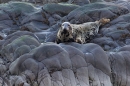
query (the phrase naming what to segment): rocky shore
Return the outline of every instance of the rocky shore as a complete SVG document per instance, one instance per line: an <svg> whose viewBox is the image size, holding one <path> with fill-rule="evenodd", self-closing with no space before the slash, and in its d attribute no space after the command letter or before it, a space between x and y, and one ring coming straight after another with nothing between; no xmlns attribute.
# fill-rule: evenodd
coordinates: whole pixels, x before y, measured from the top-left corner
<svg viewBox="0 0 130 86"><path fill-rule="evenodd" d="M0 86L130 86L130 44L130 1L116 1L90 0L68 0L70 1L62 0L49 0L41 1L43 4L37 4L41 0L33 0L29 2L21 2L13 1L5 3L7 1L1 0L0 9ZM88 43L84 44L81 44L73 42L56 44L55 41L57 32L60 26L59 25L60 22L68 21L74 24L81 24L87 22L92 22L102 18L107 18L111 20L108 24L101 26L98 35Z"/></svg>

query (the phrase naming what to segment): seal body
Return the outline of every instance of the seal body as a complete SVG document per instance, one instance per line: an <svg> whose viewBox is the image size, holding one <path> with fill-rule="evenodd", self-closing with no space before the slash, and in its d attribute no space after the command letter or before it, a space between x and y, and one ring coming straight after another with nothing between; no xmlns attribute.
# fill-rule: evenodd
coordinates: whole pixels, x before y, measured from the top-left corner
<svg viewBox="0 0 130 86"><path fill-rule="evenodd" d="M58 44L60 42L75 42L83 44L88 42L92 39L93 39L94 36L98 34L99 28L100 26L105 24L109 22L111 20L109 19L103 18L98 21L92 22L88 22L81 24L71 24L68 22L66 22L62 23L61 27L58 32L57 35Z"/></svg>
<svg viewBox="0 0 130 86"><path fill-rule="evenodd" d="M89 22L81 24L75 25L77 24L72 24L73 32L73 36L76 42L81 43L82 43L82 44L87 42L91 40L91 38L92 38L98 33L99 29L99 22Z"/></svg>
<svg viewBox="0 0 130 86"><path fill-rule="evenodd" d="M100 26L105 24L111 21L109 20L111 19L103 18L98 21L92 22L88 22L81 24L71 24L71 26L73 30L73 37L76 42L83 44L88 42L94 38L98 33L99 32L99 28Z"/></svg>

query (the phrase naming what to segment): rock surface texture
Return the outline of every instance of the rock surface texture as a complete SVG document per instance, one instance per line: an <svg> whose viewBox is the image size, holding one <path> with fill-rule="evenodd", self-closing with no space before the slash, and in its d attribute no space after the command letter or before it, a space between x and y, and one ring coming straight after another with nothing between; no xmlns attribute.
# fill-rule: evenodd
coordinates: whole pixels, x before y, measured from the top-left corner
<svg viewBox="0 0 130 86"><path fill-rule="evenodd" d="M33 0L21 0L27 2L13 2L3 3L9 0L0 0L1 4L0 5L0 86L130 86L130 24L130 8L129 1L95 0ZM55 42L57 33L59 29L62 22L66 21L70 22L74 24L81 24L87 22L92 22L102 18L107 18L111 20L110 22L105 25L101 26L98 34L89 43L83 44L72 42L56 44ZM26 3L31 2L33 3Z"/></svg>

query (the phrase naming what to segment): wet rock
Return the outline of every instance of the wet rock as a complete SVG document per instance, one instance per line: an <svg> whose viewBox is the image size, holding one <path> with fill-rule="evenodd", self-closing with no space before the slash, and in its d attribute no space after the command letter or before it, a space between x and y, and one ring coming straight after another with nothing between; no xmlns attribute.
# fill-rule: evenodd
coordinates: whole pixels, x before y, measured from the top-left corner
<svg viewBox="0 0 130 86"><path fill-rule="evenodd" d="M53 17L51 17L47 20L50 22L50 26L51 26L57 23Z"/></svg>
<svg viewBox="0 0 130 86"><path fill-rule="evenodd" d="M43 10L38 9L40 10L34 13L30 14L23 18L23 20L21 20L21 24L25 24L31 21L35 21L40 22L47 24L48 24L48 22L46 16L44 16L44 12L41 11Z"/></svg>
<svg viewBox="0 0 130 86"><path fill-rule="evenodd" d="M39 40L37 37L37 36L30 32L26 31L19 31L15 32L7 36L4 40L5 41L3 45L2 44L3 47L7 45L11 42L20 37L24 35L28 35L33 37L38 40Z"/></svg>
<svg viewBox="0 0 130 86"><path fill-rule="evenodd" d="M39 32L35 33L35 34L39 39L41 43L44 42L46 42L47 36L47 35L51 33L49 32Z"/></svg>
<svg viewBox="0 0 130 86"><path fill-rule="evenodd" d="M130 51L130 45L126 45L126 46L121 47L118 51Z"/></svg>
<svg viewBox="0 0 130 86"><path fill-rule="evenodd" d="M107 18L111 19L112 21L115 17L116 18L121 15L125 14L129 12L128 9L121 7L111 3L99 2L97 3L89 4L78 8L74 10L67 15L68 20L71 21L72 19L76 19L74 20L77 21L72 23L82 23L90 21L95 21L100 19L104 17Z"/></svg>
<svg viewBox="0 0 130 86"><path fill-rule="evenodd" d="M130 39L126 39L125 42L128 46L130 43Z"/></svg>
<svg viewBox="0 0 130 86"><path fill-rule="evenodd" d="M66 45L70 45L73 46L84 53L85 53L86 57L85 59L86 61L92 63L90 64L94 64L92 65L97 68L98 69L99 69L99 65L101 66L102 64L102 68L106 68L106 70L101 70L107 73L108 72L109 74L110 68L109 70L109 66L105 65L110 63L107 61L107 59L108 57L105 55L103 50L102 49L102 48L95 44L91 43L85 44L86 45L81 45L77 43L69 43ZM91 60L95 58L96 60L97 58L96 62L101 63L97 65L96 64L96 63L92 61L94 60ZM102 61L99 59L105 59L103 60L107 63L102 62L98 62L98 61ZM90 55L92 54L94 53L94 54L91 58ZM99 56L99 52L102 53L102 57L101 54ZM68 51L71 53L71 51L67 50ZM88 56L90 57L87 57Z"/></svg>
<svg viewBox="0 0 130 86"><path fill-rule="evenodd" d="M6 81L2 78L0 76L0 85L3 86L1 85L8 86L9 86Z"/></svg>
<svg viewBox="0 0 130 86"><path fill-rule="evenodd" d="M95 39L93 39L92 42L98 44L99 45L102 46L103 49L105 49L105 50L110 50L115 48L118 47L118 44L116 42L114 42L114 40L111 38L110 37L100 37L100 38L95 38ZM107 49L106 49L107 48ZM109 48L109 49L108 49Z"/></svg>
<svg viewBox="0 0 130 86"><path fill-rule="evenodd" d="M111 76L112 84L116 86L119 85L119 82L121 86L126 85L126 86L130 84L130 81L127 79L129 78L126 72L130 72L128 69L130 64L129 65L130 58L129 60L130 53L127 51L121 51L123 52L110 53L109 57L110 61L111 69L112 74L111 72L112 78ZM127 83L124 81L128 80Z"/></svg>
<svg viewBox="0 0 130 86"><path fill-rule="evenodd" d="M40 32L40 31L48 29L50 27L48 25L44 24L41 22L35 21L31 21L33 22L30 22L24 25L20 28L21 31L25 31L36 32Z"/></svg>
<svg viewBox="0 0 130 86"><path fill-rule="evenodd" d="M26 79L26 77L20 76L12 76L10 77L11 81L11 85L20 86L31 86L25 81Z"/></svg>
<svg viewBox="0 0 130 86"><path fill-rule="evenodd" d="M64 14L64 15L69 13L73 10L79 7L78 5L68 4L62 3L54 4L56 3L51 3L49 4L45 4L43 7L44 10L50 13L59 13Z"/></svg>
<svg viewBox="0 0 130 86"><path fill-rule="evenodd" d="M55 31L50 32L46 31L48 32L41 32L35 33L38 38L39 38L40 42L44 42L42 43L47 42L55 42L57 36L56 35L57 32Z"/></svg>
<svg viewBox="0 0 130 86"><path fill-rule="evenodd" d="M0 17L1 15L0 20L0 21L3 20L10 20L10 19L9 15L5 12L1 10L0 13Z"/></svg>
<svg viewBox="0 0 130 86"><path fill-rule="evenodd" d="M59 20L63 17L59 16L61 15L56 14L52 15L53 17L54 18Z"/></svg>
<svg viewBox="0 0 130 86"><path fill-rule="evenodd" d="M120 5L118 6L123 6L129 9L130 12L130 2L127 2L123 0L118 0L113 3Z"/></svg>
<svg viewBox="0 0 130 86"><path fill-rule="evenodd" d="M4 74L6 72L7 68L4 61L2 61L4 60L0 58L0 74Z"/></svg>
<svg viewBox="0 0 130 86"><path fill-rule="evenodd" d="M29 53L31 51L31 47L30 47L26 45L23 45L19 47L15 50L14 54L14 58L17 58L26 53Z"/></svg>
<svg viewBox="0 0 130 86"><path fill-rule="evenodd" d="M31 49L31 48L35 48L36 47L40 45L41 44L37 41L38 40L33 37L28 35L24 35L22 36L21 36L17 38L8 44L2 47L1 54L3 57L7 57L5 58L9 60L9 61L13 61L14 60L20 56L24 54L29 52ZM35 47L31 47L34 46L35 46Z"/></svg>
<svg viewBox="0 0 130 86"><path fill-rule="evenodd" d="M101 28L100 33L103 35L101 36L106 36L112 38L115 43L118 44L119 47L123 46L129 43L128 39L130 38L130 32L129 34L130 29L128 28L130 28L129 13L128 14L122 15L117 18L113 20L107 25L106 26L106 27Z"/></svg>
<svg viewBox="0 0 130 86"><path fill-rule="evenodd" d="M53 3L66 2L68 0L44 0L46 1L38 0L0 0L0 3L6 3L10 1L19 1L32 3L36 4L40 4Z"/></svg>
<svg viewBox="0 0 130 86"><path fill-rule="evenodd" d="M48 42L56 42L56 40L57 34L56 36L57 32L58 31L55 31L51 33L46 36L47 37L45 41Z"/></svg>
<svg viewBox="0 0 130 86"><path fill-rule="evenodd" d="M112 39L116 40L121 38L123 34L128 34L128 31L120 30L116 30L118 31L111 32L106 34L106 36L113 38Z"/></svg>
<svg viewBox="0 0 130 86"><path fill-rule="evenodd" d="M33 55L34 57L33 58L31 54L28 54L28 55L24 55L20 57L19 59L17 59L17 61L15 62L15 64L13 62L12 65L10 66L10 70L13 75L14 73L18 73L19 70L19 68L22 68L21 62L20 59L25 61L24 62L22 62L22 64L25 64L27 69L29 68L29 70L33 71L34 73L37 74L37 73L39 70L43 69L45 66L50 69L48 71L50 71L53 70L53 67L55 68L56 66L58 69L61 69L62 67L67 67L67 68L70 68L71 67L71 65L69 65L70 64L69 57L65 57L68 56L67 53L62 48L56 45L53 46L53 45L44 44L35 49L35 50L32 51L32 54L35 54ZM50 61L53 61L53 59L51 59L50 60L46 58L50 58L53 57L53 55L56 55L57 53L59 53L58 55L58 58L57 57L54 57L54 60L59 62L55 64L55 62L54 63L52 62L52 64L49 64ZM60 64L59 61L61 60L62 61L62 59L64 59L66 62L69 63L68 65L65 65L66 63ZM30 65L29 65L30 63L32 64L33 63L34 66L32 66L32 68L30 67ZM21 65L21 67L18 67L18 65L14 65L17 64L18 62L19 66ZM15 66L15 68L17 68L17 70L13 70ZM41 62L35 62L36 59L37 61L41 61ZM20 69L21 71L25 71ZM57 51L54 50L57 49ZM60 57L60 56L63 56L63 57ZM38 64L39 64L39 67L38 67ZM40 68L40 69L37 69L37 68ZM30 57L32 57L31 59ZM44 60L45 58L46 60ZM49 48L49 47L51 47ZM61 54L60 53L61 52ZM59 56L59 55L61 55ZM64 56L64 55L66 55ZM63 58L61 59L61 58ZM20 64L19 63L20 62ZM34 67L36 67L34 68ZM31 52L30 52L31 53ZM49 56L49 57L48 56ZM42 61L43 60L43 61ZM58 61L59 60L59 61ZM29 63L29 64L28 64ZM27 65L26 64L27 64ZM52 66L52 67L51 67ZM25 70L26 70L26 69Z"/></svg>
<svg viewBox="0 0 130 86"><path fill-rule="evenodd" d="M90 0L91 3L99 2L108 1L110 0Z"/></svg>
<svg viewBox="0 0 130 86"><path fill-rule="evenodd" d="M7 35L3 33L0 32L0 40L4 39L4 37L5 39Z"/></svg>
<svg viewBox="0 0 130 86"><path fill-rule="evenodd" d="M18 30L19 30L19 26L23 23L21 23L22 21L25 17L25 16L30 14L31 12L31 14L36 11L37 11L37 8L32 5L33 4L22 2L9 2L11 3L0 4L1 13L0 11L1 15L1 20L0 18L1 22L0 20L1 24L2 32L7 33L5 34L10 34Z"/></svg>
<svg viewBox="0 0 130 86"><path fill-rule="evenodd" d="M90 0L69 0L68 3L71 3L83 6L83 5L91 3L90 2Z"/></svg>
<svg viewBox="0 0 130 86"><path fill-rule="evenodd" d="M16 13L17 15L22 12L25 13L29 13L33 12L37 10L31 3L17 2L8 2L10 3L2 4L1 4L1 9L4 10L8 10L4 12ZM5 7L2 6L3 5L5 5Z"/></svg>
<svg viewBox="0 0 130 86"><path fill-rule="evenodd" d="M130 21L129 6L122 3L122 8L120 5L121 3L113 4L117 2L106 3L105 1L101 2L91 3L87 4L87 0L75 0L74 3L77 4L85 6L81 6L70 4L57 4L55 3L51 4L47 4L41 7L36 7L32 4L23 2L12 2L0 5L0 39L1 37L0 44L1 55L0 58L0 86L4 85L7 86L77 86L120 86L129 86L130 82L129 75L130 71L129 70L130 62L129 57L130 45L129 47L130 31ZM98 20L103 17L111 19L110 23L100 27L99 34L91 41L92 43L83 44L73 43L75 42L58 44L54 43L55 41L57 32L60 27L60 23L65 22L63 21L68 21L72 23L83 23L89 21L94 21ZM41 8L47 6L45 10ZM36 3L40 2L40 0L37 0ZM60 2L61 0L57 1ZM51 0L48 1L51 2Z"/></svg>
<svg viewBox="0 0 130 86"><path fill-rule="evenodd" d="M42 45L37 48L33 50L28 54L23 55L12 63L9 68L11 74L18 74L23 71L28 70L32 71L35 75L38 73L38 82L40 85L41 86L46 83L46 85L50 85L52 81L54 84L55 82L54 86L58 84L64 85L67 86L70 84L71 84L74 86L76 85L74 84L78 84L82 85L87 84L89 85L92 84L96 83L94 84L100 85L100 79L104 79L108 81L106 82L101 82L109 86L111 85L109 76L110 74L110 68L108 65L109 63L107 59L109 58L106 56L104 51L98 46L94 44L81 45L79 44L73 43L68 45L64 44L61 44L60 46L53 43L43 43L43 45ZM101 77L94 77L93 74L95 73L97 75L103 74L103 76ZM89 79L90 81L92 77L94 81L93 80L90 84ZM69 79L74 82L69 82L68 79ZM60 82L56 84L56 81L58 81ZM93 65L89 65L90 62ZM30 64L32 64L32 67L30 67ZM78 77L80 78L76 78L75 75ZM81 79L84 77L86 79ZM97 70L98 72L98 73L96 72ZM103 53L101 54L98 53ZM93 60L96 59L95 61ZM65 60L65 64L64 62ZM71 77L70 75L71 73ZM88 78L89 77L91 78ZM106 77L108 78L105 78Z"/></svg>
<svg viewBox="0 0 130 86"><path fill-rule="evenodd" d="M108 45L104 45L104 50L107 51L111 49L112 48Z"/></svg>

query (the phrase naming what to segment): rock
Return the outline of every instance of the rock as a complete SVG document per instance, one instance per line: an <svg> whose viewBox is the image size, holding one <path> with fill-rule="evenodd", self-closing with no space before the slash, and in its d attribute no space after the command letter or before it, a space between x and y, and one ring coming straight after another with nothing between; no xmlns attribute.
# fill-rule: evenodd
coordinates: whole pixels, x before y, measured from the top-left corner
<svg viewBox="0 0 130 86"><path fill-rule="evenodd" d="M10 20L10 19L9 15L5 12L1 10L0 13L0 17L1 15L0 20L0 21L5 20Z"/></svg>
<svg viewBox="0 0 130 86"><path fill-rule="evenodd" d="M27 53L32 49L30 48L35 48L36 47L40 45L41 44L37 41L38 40L33 37L28 35L24 35L22 36L21 36L17 38L10 43L2 47L1 54L4 58L5 56L7 60L8 59L10 61L12 61L18 58L20 58L18 57L24 54ZM35 46L35 47L31 47L34 46Z"/></svg>
<svg viewBox="0 0 130 86"><path fill-rule="evenodd" d="M130 10L130 2L127 2L123 0L118 0L113 3L120 5L118 6L122 6L128 8L129 12Z"/></svg>
<svg viewBox="0 0 130 86"><path fill-rule="evenodd" d="M126 39L125 43L128 45L130 44L130 39Z"/></svg>
<svg viewBox="0 0 130 86"><path fill-rule="evenodd" d="M92 64L93 64L94 68L95 66L96 68L101 70L104 71L104 72L109 74L110 72L110 67L106 64L110 64L109 63L107 60L108 57L106 56L104 50L103 52L102 48L95 44L91 43L85 44L86 45L81 45L77 43L70 43L66 44L69 45L73 46L84 53L85 54L85 58L86 62L88 62ZM96 62L92 62L94 61L91 59L96 59ZM104 62L101 62L101 59L104 59ZM67 52L68 50L70 54L72 52L67 49ZM101 67L101 64L103 69L103 70L98 67ZM94 54L92 57L89 55L93 54L94 52ZM100 53L102 53L102 57L101 54ZM98 64L98 65L95 64L99 63Z"/></svg>
<svg viewBox="0 0 130 86"><path fill-rule="evenodd" d="M54 18L53 17L49 17L48 21L51 23L49 25L51 26L55 24L56 24L56 22Z"/></svg>
<svg viewBox="0 0 130 86"><path fill-rule="evenodd" d="M34 12L38 11L38 9L31 4L30 3L20 2L8 2L10 3L0 4L1 13L0 11L1 15L1 19L0 19L2 31L3 32L7 34L10 34L18 30L20 25L23 23L21 23L22 21L20 20L24 20L22 19L26 16L24 15L29 15L33 13Z"/></svg>
<svg viewBox="0 0 130 86"><path fill-rule="evenodd" d="M104 50L106 51L111 49L112 48L108 45L104 45Z"/></svg>
<svg viewBox="0 0 130 86"><path fill-rule="evenodd" d="M24 80L26 80L25 77L21 76L12 76L10 77L11 79L11 85L20 86L31 86Z"/></svg>
<svg viewBox="0 0 130 86"><path fill-rule="evenodd" d="M11 74L18 74L27 70L28 70L32 71L36 76L38 72L38 81L40 85L41 86L45 83L50 86L51 82L55 83L54 86L56 85L59 84L67 86L71 84L71 85L75 86L77 84L81 85L81 86L86 84L90 85L91 84L96 84L100 85L100 80L103 79L107 80L107 82L102 82L103 84L107 86L111 86L110 77L109 79L110 72L111 68L110 70L108 59L107 61L108 57L104 54L106 53L97 45L93 44L82 45L75 43L70 43L69 45L63 44L59 45L52 43L43 43L43 45L42 45L37 48L36 48L33 50L28 54L23 55L18 58L10 65L9 70ZM97 75L103 74L103 76L99 77L98 76L96 77L93 76L94 72ZM96 80L91 82L89 82L91 79ZM68 79L72 81L73 82L69 82ZM60 81L57 84L56 83L56 81ZM89 65L90 62L93 65ZM75 76L75 75L78 77L77 79ZM32 64L32 67L29 65ZM77 48L82 47L79 49ZM89 50L91 51L86 51Z"/></svg>
<svg viewBox="0 0 130 86"><path fill-rule="evenodd" d="M117 40L121 38L123 34L128 34L128 31L122 30L116 30L118 31L111 32L106 34L106 36L113 38L111 39Z"/></svg>
<svg viewBox="0 0 130 86"><path fill-rule="evenodd" d="M58 70L62 68L62 67L69 68L71 67L70 62L68 59L70 58L65 56L68 56L66 52L60 47L56 45L52 46L54 45L48 45L44 44L40 46L39 47L32 51L32 53L34 57L32 57L32 55L30 54L26 55L22 55L19 59L18 58L16 62L15 60L15 64L13 62L12 65L10 67L10 71L12 74L16 74L17 73L18 75L19 68L23 68L22 67L21 62L20 59L25 61L23 62L22 63L23 64L27 65L26 66L26 68L28 68L36 74L37 73L39 72L36 70L40 70L44 68L45 67L49 68L48 72L49 71L52 71L53 70L53 66L58 68ZM55 62L57 60L58 62L58 60L60 61L61 59L61 62L63 58L64 60L65 61L69 63L66 65L65 64L67 63L59 64L61 63L56 63L56 65L54 61L54 63L52 62L52 64L48 64L50 61L53 61L53 59L48 60L50 59L46 59L48 58L50 58L57 53L61 53L60 52L62 53L57 55L60 55L64 57L57 57L59 58L54 57ZM40 63L35 62L35 60L39 61L39 60L43 62L44 63L38 62ZM32 65L32 62L34 66L32 66L32 67L31 69L29 64L31 63ZM38 63L39 64L39 68L41 69L37 69L38 68ZM14 67L18 70L13 70L14 68ZM57 49L56 53L55 51L55 49ZM21 72L25 70L23 70L19 69L21 70ZM17 64L18 63L19 65L14 65ZM21 67L17 67L19 66L21 65ZM42 64L45 63L45 65ZM35 69L36 68L35 70L34 67L35 65ZM46 60L44 61L45 58ZM31 56L32 58L30 58ZM48 48L49 47L51 48ZM49 57L48 56L49 54ZM20 64L19 63L20 61Z"/></svg>
<svg viewBox="0 0 130 86"><path fill-rule="evenodd" d="M0 58L0 74L4 74L7 70L7 68L4 61L2 61L4 60Z"/></svg>
<svg viewBox="0 0 130 86"><path fill-rule="evenodd" d="M4 79L0 77L0 85L3 86L1 85L8 86L9 86L5 80L4 82Z"/></svg>
<svg viewBox="0 0 130 86"><path fill-rule="evenodd" d="M82 6L86 4L89 4L90 2L90 0L69 0L68 3L69 3L73 4L71 3L76 4Z"/></svg>
<svg viewBox="0 0 130 86"><path fill-rule="evenodd" d="M126 85L126 86L130 84L130 81L128 80L129 78L127 75L128 72L130 72L128 69L129 65L130 65L129 62L130 61L129 57L130 55L128 51L124 51L120 52L116 52L114 54L114 52L109 54L110 63L111 67L111 73L112 71L111 76L112 74L111 80L113 81L112 84L116 86L119 85L119 82L121 86ZM125 82L127 79L127 83Z"/></svg>
<svg viewBox="0 0 130 86"><path fill-rule="evenodd" d="M46 15L45 16L44 12L41 12L43 11L39 9L39 11L37 11L34 13L32 13L28 15L21 20L21 24L25 24L31 21L31 22L35 21L45 23L43 24L48 24L48 21Z"/></svg>
<svg viewBox="0 0 130 86"><path fill-rule="evenodd" d="M125 14L129 12L128 9L121 7L111 3L100 2L94 3L82 6L70 12L67 16L68 20L71 21L73 19L75 19L75 22L72 23L82 23L90 21L95 21L105 17L106 18L108 18L112 20L115 18L116 18L121 15Z"/></svg>
<svg viewBox="0 0 130 86"><path fill-rule="evenodd" d="M44 10L52 14L55 13L60 13L65 15L69 13L73 10L79 7L78 5L69 4L61 3L55 4L57 3L49 3L51 4L46 4L42 7L43 9Z"/></svg>
<svg viewBox="0 0 130 86"><path fill-rule="evenodd" d="M19 14L21 12L25 13L29 13L33 12L37 10L31 3L19 2L11 2L7 4L6 3L4 9L1 5L1 9L3 10L7 10L7 12ZM11 8L13 9L10 9Z"/></svg>
<svg viewBox="0 0 130 86"><path fill-rule="evenodd" d="M49 26L45 24L44 24L41 22L36 21L32 21L32 22L26 24L21 27L20 30L23 31L37 32L42 32L40 31L45 30L49 28Z"/></svg>
<svg viewBox="0 0 130 86"><path fill-rule="evenodd" d="M38 0L0 0L0 3L6 3L10 1L16 1L27 2L35 4L40 4L53 3L66 2L68 0L44 0L46 1Z"/></svg>
<svg viewBox="0 0 130 86"><path fill-rule="evenodd" d="M35 33L35 34L39 39L41 43L44 42L46 42L47 36L47 35L51 33L49 32L39 32Z"/></svg>
<svg viewBox="0 0 130 86"><path fill-rule="evenodd" d="M121 52L119 51L130 51L130 45L127 45L122 47L117 51Z"/></svg>
<svg viewBox="0 0 130 86"><path fill-rule="evenodd" d="M30 32L26 31L16 31L18 32L14 32L14 33L7 36L4 40L5 41L3 45L2 44L3 47L7 45L11 42L20 37L24 35L28 35L33 37L37 40L39 40L37 36Z"/></svg>
<svg viewBox="0 0 130 86"><path fill-rule="evenodd" d="M130 70L129 72L130 61L129 59L130 55L129 50L130 52L130 44L129 46L130 38L130 25L129 2L123 1L123 4L117 1L106 3L105 1L101 2L96 2L100 0L91 0L90 2L94 1L96 3L91 3L87 4L89 0L74 0L74 4L55 3L51 3L40 6L36 5L35 7L33 4L22 2L11 2L3 4L0 4L0 51L0 82L0 86L4 85L5 86L129 86L130 82L129 76ZM108 18L111 20L108 24L101 26L98 34L90 42L92 43L80 44L74 42L62 43L58 44L54 43L55 41L57 32L60 27L60 23L67 21L73 23L82 23L90 21L94 21L98 20L103 17ZM62 2L59 0L46 0L45 3L52 2ZM40 2L40 0L35 1L33 0L27 0L33 2L36 4ZM43 10L42 7L47 7ZM83 6L77 6L82 4ZM73 5L77 3L78 5ZM118 6L121 4L122 6ZM63 1L67 0L62 0Z"/></svg>
<svg viewBox="0 0 130 86"><path fill-rule="evenodd" d="M59 16L61 15L56 14L52 15L53 17L54 18L59 20L63 17Z"/></svg>
<svg viewBox="0 0 130 86"><path fill-rule="evenodd" d="M55 42L56 40L56 36L57 38L56 33L58 32L54 31L48 32L49 31L45 32L41 32L35 33L37 37L38 35L39 40L44 43L45 42Z"/></svg>
<svg viewBox="0 0 130 86"><path fill-rule="evenodd" d="M4 39L4 37L5 39L7 35L3 33L0 32L0 40Z"/></svg>
<svg viewBox="0 0 130 86"><path fill-rule="evenodd" d="M91 3L100 2L107 1L109 0L90 0Z"/></svg>
<svg viewBox="0 0 130 86"><path fill-rule="evenodd" d="M118 45L115 41L114 43L114 40L112 38L108 37L99 37L101 38L96 38L92 40L92 42L97 44L101 46L102 46L103 49L108 50L113 49L119 46ZM108 48L110 49L105 49Z"/></svg>
<svg viewBox="0 0 130 86"><path fill-rule="evenodd" d="M31 47L30 47L26 45L23 45L19 47L14 51L14 58L17 58L26 53L29 53L31 51Z"/></svg>
<svg viewBox="0 0 130 86"><path fill-rule="evenodd" d="M129 37L130 39L130 32L129 34L130 29L128 28L130 28L129 13L127 14L122 15L117 18L113 20L107 25L105 27L101 28L100 33L101 34L103 35L101 36L106 36L112 38L115 43L117 44L117 46L121 47L127 44L127 46L129 42L128 41Z"/></svg>
<svg viewBox="0 0 130 86"><path fill-rule="evenodd" d="M45 42L56 42L56 40L57 34L56 36L57 32L58 31L55 31L51 33L46 36Z"/></svg>

